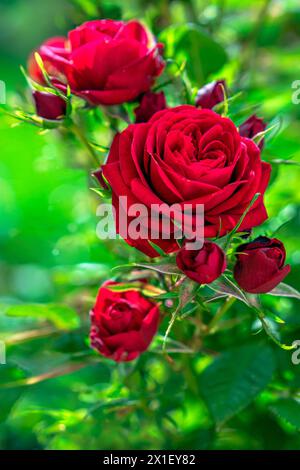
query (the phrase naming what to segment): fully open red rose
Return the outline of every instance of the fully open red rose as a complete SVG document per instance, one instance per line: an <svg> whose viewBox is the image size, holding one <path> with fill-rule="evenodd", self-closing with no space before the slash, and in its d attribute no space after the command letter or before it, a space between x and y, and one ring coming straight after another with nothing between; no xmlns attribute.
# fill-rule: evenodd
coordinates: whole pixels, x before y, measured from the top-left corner
<svg viewBox="0 0 300 470"><path fill-rule="evenodd" d="M118 284L114 282L106 282L99 290L95 305L91 312L91 330L90 335L92 347L96 349L105 356L117 361L130 361L136 358L148 348L157 330L160 316L159 309L157 305L144 297L136 290L129 290L121 292L115 292L110 290L110 286Z"/></svg>
<svg viewBox="0 0 300 470"><path fill-rule="evenodd" d="M287 275L290 271L290 265L284 266L286 257L286 252L283 243L279 240L274 238L272 239L265 237L258 237L256 240L239 246L237 250L237 262L234 269L234 276L241 288L250 293L267 293L276 287Z"/></svg>
<svg viewBox="0 0 300 470"><path fill-rule="evenodd" d="M183 208L190 203L194 211L197 204L204 204L205 218L205 237L209 238L223 235L234 228L256 193L262 193L244 219L240 229L242 231L261 224L267 217L263 201L263 195L268 184L271 168L269 164L261 161L259 148L249 139L241 137L232 121L210 110L198 109L193 106L185 105L157 112L147 123L131 125L115 138L106 164L102 167L104 176L112 187L114 205L118 216L124 208L119 206L119 196L127 196L129 205L135 203L142 203L150 209L151 205L165 203L169 205L177 203ZM133 240L128 236L126 241L150 256L157 256L156 252L146 239ZM174 239L165 240L161 239L152 240L168 253L179 249Z"/></svg>
<svg viewBox="0 0 300 470"><path fill-rule="evenodd" d="M226 269L226 263L225 254L221 248L216 244L212 242L205 242L203 246L200 250L188 250L184 245L177 255L176 260L178 267L191 279L201 284L209 284L218 278Z"/></svg>
<svg viewBox="0 0 300 470"><path fill-rule="evenodd" d="M156 44L152 35L137 21L126 22L109 20L96 20L87 22L70 32L67 39L55 38L44 43L40 48L39 52L45 64L46 69L51 76L64 84L60 88L65 89L66 82L70 85L72 92L94 104L114 105L135 99L141 94L149 90L155 79L163 70L164 64L160 55L161 45ZM29 72L32 78L42 78L35 63L35 59L31 57L29 65Z"/></svg>

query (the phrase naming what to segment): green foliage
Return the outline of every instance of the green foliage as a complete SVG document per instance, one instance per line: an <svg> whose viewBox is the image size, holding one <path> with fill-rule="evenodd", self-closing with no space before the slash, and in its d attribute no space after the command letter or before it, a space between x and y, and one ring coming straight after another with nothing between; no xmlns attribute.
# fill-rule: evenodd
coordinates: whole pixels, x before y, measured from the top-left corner
<svg viewBox="0 0 300 470"><path fill-rule="evenodd" d="M195 86L199 86L203 85L211 74L217 72L223 67L227 60L227 56L223 47L212 39L203 29L198 26L191 24L171 26L164 30L160 36L160 40L166 45L166 56L176 60L178 64L185 63L188 76Z"/></svg>
<svg viewBox="0 0 300 470"><path fill-rule="evenodd" d="M270 408L273 413L281 419L297 429L299 432L300 428L300 406L299 402L294 399L290 398L283 398L275 402L274 402Z"/></svg>
<svg viewBox="0 0 300 470"><path fill-rule="evenodd" d="M42 319L50 322L59 329L66 329L66 330L78 328L80 324L80 321L76 311L67 306L63 305L47 304L49 305L41 304L38 305L35 304L31 305L15 305L8 308L5 315L11 316L22 317L26 317L38 319Z"/></svg>

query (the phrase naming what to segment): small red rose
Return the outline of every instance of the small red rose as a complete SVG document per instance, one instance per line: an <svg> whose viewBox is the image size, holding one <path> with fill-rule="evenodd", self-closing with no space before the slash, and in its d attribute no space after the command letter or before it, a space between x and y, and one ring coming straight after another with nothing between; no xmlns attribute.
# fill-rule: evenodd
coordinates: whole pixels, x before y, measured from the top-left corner
<svg viewBox="0 0 300 470"><path fill-rule="evenodd" d="M108 280L99 290L95 305L91 312L91 326L90 337L92 347L97 350L101 354L118 362L130 361L135 359L148 348L158 328L160 314L158 306L153 302L144 297L141 293L136 290L129 290L118 292L110 290L110 286L119 285L116 283Z"/></svg>
<svg viewBox="0 0 300 470"><path fill-rule="evenodd" d="M191 279L200 284L209 284L218 278L226 269L226 263L225 254L221 248L216 244L212 242L206 241L200 250L188 250L184 245L178 253L176 258L177 266Z"/></svg>
<svg viewBox="0 0 300 470"><path fill-rule="evenodd" d="M54 37L45 41L41 47L38 52L42 59L45 68L50 77L58 79L58 77L63 78L60 74L59 69L53 64L51 60L48 60L48 55L42 51L50 49L53 50L60 50L64 48L65 42L65 37ZM36 61L33 52L29 57L27 66L29 75L33 80L42 85L46 84L42 71Z"/></svg>
<svg viewBox="0 0 300 470"><path fill-rule="evenodd" d="M251 242L240 245L237 249L237 261L234 270L234 275L235 279L241 288L247 292L252 293L267 293L273 289L287 276L290 271L290 265L285 265L286 253L283 243L279 240L275 238L269 238L260 236Z"/></svg>
<svg viewBox="0 0 300 470"><path fill-rule="evenodd" d="M133 100L150 89L156 77L161 74L164 67L164 63L161 56L162 45L156 43L151 33L141 24L137 21L126 22L104 19L87 22L69 32L68 38L56 38L47 41L40 47L39 52L44 62L46 69L50 76L60 83L59 88L65 91L67 82L73 93L85 99L92 104L114 105ZM29 72L32 78L41 80L42 78L34 58L30 57Z"/></svg>

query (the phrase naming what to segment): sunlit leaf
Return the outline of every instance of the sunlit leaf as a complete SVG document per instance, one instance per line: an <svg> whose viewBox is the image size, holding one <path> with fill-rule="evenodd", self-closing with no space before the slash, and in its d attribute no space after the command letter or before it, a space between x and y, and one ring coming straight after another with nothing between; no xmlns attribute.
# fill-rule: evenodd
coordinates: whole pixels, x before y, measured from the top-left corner
<svg viewBox="0 0 300 470"><path fill-rule="evenodd" d="M269 295L278 296L295 298L300 300L300 292L291 286L288 285L284 283L280 283L277 287L275 287L272 291L268 292Z"/></svg>
<svg viewBox="0 0 300 470"><path fill-rule="evenodd" d="M42 320L46 320L54 324L58 329L67 330L78 328L80 324L80 320L78 315L75 310L71 308L64 305L54 304L26 304L22 305L15 305L8 307L5 313L9 316L24 317L28 317Z"/></svg>
<svg viewBox="0 0 300 470"><path fill-rule="evenodd" d="M220 424L232 417L248 405L266 386L270 381L272 377L275 365L272 350L268 345L259 344L254 344L246 345L232 349L222 354L214 360L214 362L204 370L200 377L200 382L201 392L209 408L216 423Z"/></svg>
<svg viewBox="0 0 300 470"><path fill-rule="evenodd" d="M227 62L227 55L223 47L213 39L200 27L194 24L186 24L182 25L173 25L164 30L160 36L160 40L165 44L166 50L166 56L177 60L178 64L186 61L186 68L188 75L192 82L200 86L204 84L210 74L217 72Z"/></svg>

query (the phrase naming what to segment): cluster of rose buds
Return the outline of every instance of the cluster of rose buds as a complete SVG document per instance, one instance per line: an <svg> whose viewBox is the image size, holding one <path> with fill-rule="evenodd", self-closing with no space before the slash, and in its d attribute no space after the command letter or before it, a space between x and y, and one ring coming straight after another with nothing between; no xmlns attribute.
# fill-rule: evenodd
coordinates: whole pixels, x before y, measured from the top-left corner
<svg viewBox="0 0 300 470"><path fill-rule="evenodd" d="M238 127L228 118L213 110L227 99L228 87L224 79L210 83L199 89L194 106L185 104L169 108L163 91L156 93L150 90L157 77L163 72L162 45L156 43L151 33L137 21L126 22L109 20L90 21L69 32L68 38L54 38L47 41L40 47L39 54L53 86L63 94L71 93L84 99L91 106L118 105L127 102L138 101L135 110L135 122L114 137L106 163L95 174L102 186L111 188L113 204L117 214L122 208L119 203L120 198L126 196L130 204L143 203L149 208L154 204L169 206L177 203L183 210L186 204L190 206L190 228L194 221L196 205L204 205L204 244L200 250L188 250L183 239L179 245L175 235L176 214L173 219L174 229L167 240L158 227L159 236L153 240L150 232L146 239L126 239L127 243L152 258L160 256L156 248L167 254L176 253L176 263L181 273L199 285L211 284L221 276L228 267L228 254L220 241L235 230L243 235L264 222L268 217L264 202L264 195L270 178L271 166L260 158L266 124L254 114ZM114 290L119 284L109 280L100 288L96 302L91 314L91 343L100 353L117 361L131 361L147 349L158 328L160 316L159 307L136 289ZM253 294L266 293L275 288L289 272L290 268L285 262L286 255L284 246L279 240L260 236L235 248L235 263L231 270L232 277L245 292ZM66 113L66 103L61 96L41 91L33 91L38 116L51 120L60 119ZM42 85L46 85L46 77L32 54L28 68L31 79ZM262 137L256 144L253 139L258 136Z"/></svg>

